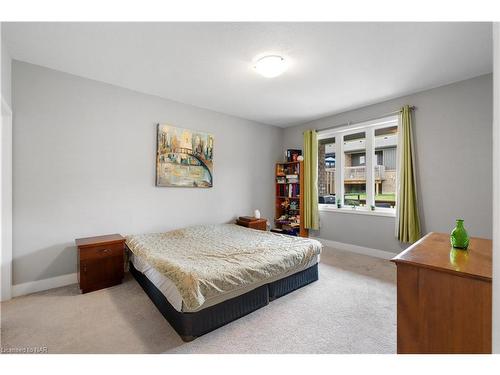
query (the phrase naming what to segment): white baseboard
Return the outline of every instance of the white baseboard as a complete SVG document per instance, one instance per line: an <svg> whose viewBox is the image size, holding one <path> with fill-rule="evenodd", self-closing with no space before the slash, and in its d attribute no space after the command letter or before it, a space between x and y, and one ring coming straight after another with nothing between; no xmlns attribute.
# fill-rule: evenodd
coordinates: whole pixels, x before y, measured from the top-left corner
<svg viewBox="0 0 500 375"><path fill-rule="evenodd" d="M347 251L379 258L386 259L391 259L398 254L381 250L360 246L329 240L320 238L313 238L321 242L325 246L333 248L340 250Z"/></svg>
<svg viewBox="0 0 500 375"><path fill-rule="evenodd" d="M73 284L77 283L77 273L73 273L55 277L29 282L18 284L12 286L12 296L16 297L37 292L55 288Z"/></svg>

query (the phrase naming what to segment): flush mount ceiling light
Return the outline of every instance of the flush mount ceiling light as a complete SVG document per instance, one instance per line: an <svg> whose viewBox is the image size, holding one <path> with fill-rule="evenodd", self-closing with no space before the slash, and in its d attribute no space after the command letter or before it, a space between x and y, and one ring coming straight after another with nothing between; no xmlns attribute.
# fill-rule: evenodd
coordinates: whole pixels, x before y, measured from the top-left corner
<svg viewBox="0 0 500 375"><path fill-rule="evenodd" d="M269 78L277 77L281 74L287 69L287 65L285 60L283 57L276 55L269 55L259 58L256 63L254 67L257 72L263 76Z"/></svg>

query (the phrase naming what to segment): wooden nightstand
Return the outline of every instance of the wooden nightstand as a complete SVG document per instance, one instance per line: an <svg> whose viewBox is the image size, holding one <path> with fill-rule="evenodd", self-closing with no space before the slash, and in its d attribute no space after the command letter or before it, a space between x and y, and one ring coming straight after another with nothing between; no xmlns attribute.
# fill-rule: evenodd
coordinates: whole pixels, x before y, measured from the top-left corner
<svg viewBox="0 0 500 375"><path fill-rule="evenodd" d="M109 287L121 283L124 275L124 256L125 238L118 234L76 239L75 242L78 249L78 279L81 291L85 293Z"/></svg>
<svg viewBox="0 0 500 375"><path fill-rule="evenodd" d="M243 216L244 217L239 217L236 222L237 225L243 226L248 228L266 231L267 229L267 220L262 218L258 219L253 217Z"/></svg>

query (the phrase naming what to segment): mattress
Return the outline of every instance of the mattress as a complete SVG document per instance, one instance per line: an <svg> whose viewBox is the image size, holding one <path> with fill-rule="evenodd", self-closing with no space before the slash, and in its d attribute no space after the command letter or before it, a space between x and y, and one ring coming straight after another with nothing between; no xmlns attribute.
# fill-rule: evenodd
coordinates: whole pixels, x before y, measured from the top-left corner
<svg viewBox="0 0 500 375"><path fill-rule="evenodd" d="M179 312L195 312L222 302L246 293L263 285L286 277L304 270L320 262L320 255L315 255L309 263L291 270L282 274L242 288L235 291L226 293L205 301L205 303L197 309L191 310L183 306L182 296L176 286L169 278L162 274L150 265L145 259L130 253L130 259L136 270L140 272L152 282L160 291L174 308Z"/></svg>
<svg viewBox="0 0 500 375"><path fill-rule="evenodd" d="M201 225L163 233L127 236L127 245L131 252L131 260L135 268L146 276L165 296L171 305L179 312L195 312L243 294L265 284L281 279L310 267L318 262L322 244L315 240L272 233L245 228L231 224Z"/></svg>

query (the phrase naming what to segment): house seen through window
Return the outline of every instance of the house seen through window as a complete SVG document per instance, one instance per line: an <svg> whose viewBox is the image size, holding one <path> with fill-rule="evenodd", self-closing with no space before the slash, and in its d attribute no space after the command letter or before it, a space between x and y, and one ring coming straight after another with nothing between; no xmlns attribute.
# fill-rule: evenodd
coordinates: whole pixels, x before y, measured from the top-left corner
<svg viewBox="0 0 500 375"><path fill-rule="evenodd" d="M318 185L319 205L367 210L394 210L396 206L398 129L398 117L391 117L366 124L360 124L349 129L327 130L318 134Z"/></svg>

